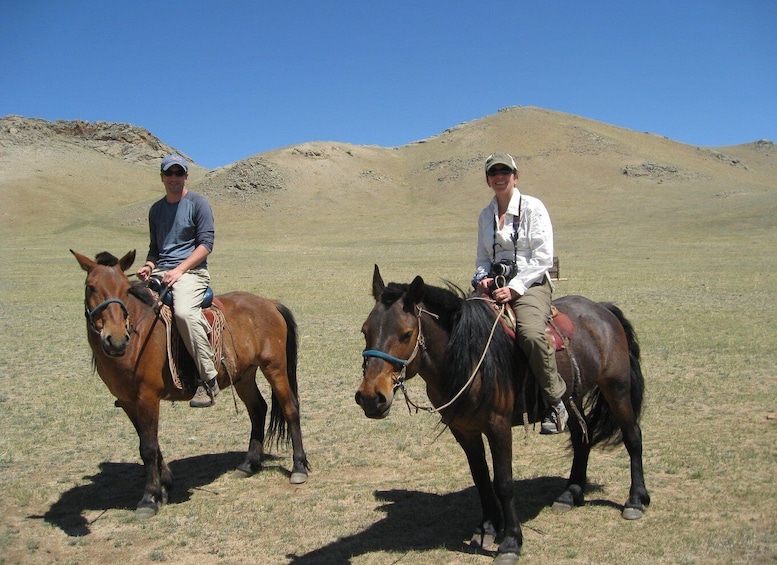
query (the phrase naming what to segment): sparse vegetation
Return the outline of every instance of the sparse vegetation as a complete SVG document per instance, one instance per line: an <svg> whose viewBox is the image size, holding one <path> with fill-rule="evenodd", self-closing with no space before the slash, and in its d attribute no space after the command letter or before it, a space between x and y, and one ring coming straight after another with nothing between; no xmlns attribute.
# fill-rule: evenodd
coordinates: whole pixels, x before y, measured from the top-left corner
<svg viewBox="0 0 777 565"><path fill-rule="evenodd" d="M515 428L515 484L525 540L522 564L563 563L677 564L773 563L777 558L776 486L777 450L777 367L772 344L777 313L777 225L777 152L769 141L708 151L580 118L531 108L514 108L419 143L393 149L318 143L262 154L260 163L284 186L234 200L218 187L219 171L193 170L191 187L213 197L218 233L211 269L217 293L238 288L281 299L296 315L301 333L299 375L305 446L313 468L307 485L290 486L286 475L290 453L271 448L262 474L241 481L229 476L245 452L249 423L243 409L236 413L228 388L212 409L196 411L183 404L162 404L160 441L177 483L168 504L156 518L138 522L133 513L144 479L135 430L91 368L82 312L83 275L67 248L93 256L100 251L145 253L147 205L162 195L156 168L126 152L100 152L61 135L19 145L0 119L0 290L0 492L0 563L91 563L124 562L310 564L449 563L487 565L492 558L468 552L463 545L479 519L479 507L463 453L433 415L407 413L399 403L387 421L366 420L352 398L361 376L361 324L372 306L369 290L374 262L388 279L406 283L419 273L429 284L468 284L474 259L476 213L489 199L479 159L495 148L511 150L521 159L521 190L542 197L553 216L562 278L556 294L580 294L621 305L641 338L648 397L643 422L646 479L653 501L642 520L627 523L618 515L628 487L628 458L621 448L591 454L588 505L563 515L553 515L548 506L562 489L571 463L565 440ZM623 169L658 162L649 175L623 175ZM421 379L409 382L414 399L425 397ZM670 165L672 175L653 178Z"/></svg>

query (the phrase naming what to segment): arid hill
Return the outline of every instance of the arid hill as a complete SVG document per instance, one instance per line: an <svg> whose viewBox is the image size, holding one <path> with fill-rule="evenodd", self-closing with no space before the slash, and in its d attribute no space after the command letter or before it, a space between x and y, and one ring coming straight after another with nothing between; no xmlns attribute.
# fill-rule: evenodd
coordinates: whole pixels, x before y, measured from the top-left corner
<svg viewBox="0 0 777 565"><path fill-rule="evenodd" d="M457 209L469 216L487 199L481 166L485 157L495 149L513 152L520 164L522 188L547 200L552 209L571 210L578 204L582 193L606 195L624 191L642 194L647 186L670 188L678 193L692 186L704 186L709 193L730 195L777 188L777 148L767 140L723 148L705 148L679 143L658 135L634 131L572 115L530 107L511 107L485 118L458 125L428 139L393 148L318 141L272 150L211 171L193 165L190 186L210 197L216 209L226 209L228 217L261 214L315 213L320 221L358 214L419 214ZM148 202L161 194L156 169L159 158L170 151L186 152L186 148L171 148L144 129L126 124L74 121L51 122L10 115L0 119L0 195L5 226L24 225L44 213L49 227L105 218L127 224L143 223Z"/></svg>

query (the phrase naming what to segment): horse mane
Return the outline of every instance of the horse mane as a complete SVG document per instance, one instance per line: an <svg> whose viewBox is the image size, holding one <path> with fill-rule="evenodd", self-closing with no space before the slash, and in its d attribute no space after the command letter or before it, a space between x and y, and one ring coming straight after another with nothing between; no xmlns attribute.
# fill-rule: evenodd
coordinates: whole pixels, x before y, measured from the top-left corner
<svg viewBox="0 0 777 565"><path fill-rule="evenodd" d="M439 316L438 322L447 332L451 331L462 305L464 294L458 287L447 281L448 289L429 285L424 285L423 301L427 309ZM383 305L389 307L405 295L411 284L396 283L392 282L386 286L380 298Z"/></svg>
<svg viewBox="0 0 777 565"><path fill-rule="evenodd" d="M95 258L97 263L100 265L112 267L119 263L119 259L107 251L104 251L97 254Z"/></svg>
<svg viewBox="0 0 777 565"><path fill-rule="evenodd" d="M495 320L495 313L489 304L482 300L469 300L462 289L449 281L444 281L448 288L424 285L423 299L424 307L439 316L438 324L449 334L449 338L445 363L447 376L445 392L446 398L452 398L466 385L479 361L484 356L480 368L480 387L476 404L476 410L497 400L496 395L511 391L519 372L519 350L512 339L498 326L489 344L489 340ZM388 308L404 296L411 284L389 283L385 288L379 300ZM467 395L462 395L448 410L454 413Z"/></svg>
<svg viewBox="0 0 777 565"><path fill-rule="evenodd" d="M146 305L146 306L153 307L157 306L157 301L155 297L151 295L146 284L140 281L136 281L131 284L130 290L128 288L128 293L136 298ZM119 263L119 259L109 252L104 251L97 254L95 258L96 261L99 265L111 267L115 266Z"/></svg>
<svg viewBox="0 0 777 565"><path fill-rule="evenodd" d="M446 357L446 365L448 376L446 387L446 396L452 398L466 385L479 361L480 386L478 396L475 402L475 410L498 401L500 396L512 390L519 376L519 350L514 341L498 325L493 332L496 315L490 304L480 299L463 300L458 318L450 335ZM464 395L449 409L455 413L465 395Z"/></svg>
<svg viewBox="0 0 777 565"><path fill-rule="evenodd" d="M128 290L128 293L136 298L148 307L156 307L158 303L157 299L149 291L147 285L141 281L133 282Z"/></svg>

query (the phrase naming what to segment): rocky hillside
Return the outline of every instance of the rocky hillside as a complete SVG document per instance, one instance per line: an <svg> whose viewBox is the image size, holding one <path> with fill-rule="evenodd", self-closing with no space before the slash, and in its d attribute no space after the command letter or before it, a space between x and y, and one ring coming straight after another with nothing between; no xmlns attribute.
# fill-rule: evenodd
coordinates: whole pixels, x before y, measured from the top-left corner
<svg viewBox="0 0 777 565"><path fill-rule="evenodd" d="M82 147L132 163L156 163L161 157L176 150L163 142L143 128L124 123L90 122L79 120L50 122L45 120L12 115L0 118L0 148L7 149L29 147Z"/></svg>

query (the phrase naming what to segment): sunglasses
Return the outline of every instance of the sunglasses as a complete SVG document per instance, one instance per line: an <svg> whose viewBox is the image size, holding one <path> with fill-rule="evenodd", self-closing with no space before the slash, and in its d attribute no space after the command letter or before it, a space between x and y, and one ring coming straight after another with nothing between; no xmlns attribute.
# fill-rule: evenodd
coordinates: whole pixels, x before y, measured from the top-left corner
<svg viewBox="0 0 777 565"><path fill-rule="evenodd" d="M174 169L169 169L161 173L165 176L174 176L181 177L186 175L187 174L184 170L180 169L172 170Z"/></svg>
<svg viewBox="0 0 777 565"><path fill-rule="evenodd" d="M513 174L514 170L507 168L493 168L488 170L487 176L492 177L500 175L509 175Z"/></svg>

